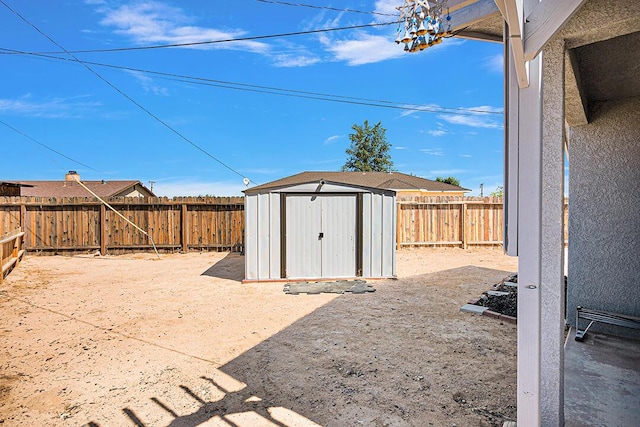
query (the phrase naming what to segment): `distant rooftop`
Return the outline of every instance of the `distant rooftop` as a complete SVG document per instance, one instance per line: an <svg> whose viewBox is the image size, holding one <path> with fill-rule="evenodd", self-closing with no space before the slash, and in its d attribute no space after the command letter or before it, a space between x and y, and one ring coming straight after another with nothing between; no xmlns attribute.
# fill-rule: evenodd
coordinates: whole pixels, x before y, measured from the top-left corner
<svg viewBox="0 0 640 427"><path fill-rule="evenodd" d="M52 181L13 181L7 182L8 184L19 185L21 188L20 195L30 197L94 197L76 181L80 179L80 175L74 171L70 171L66 175L64 180ZM81 180L84 185L101 198L117 197L124 196L134 191L149 197L155 197L155 195L138 180L111 180L89 181Z"/></svg>
<svg viewBox="0 0 640 427"><path fill-rule="evenodd" d="M20 181L15 183L23 185L21 192L21 196L48 197L92 197L94 196L76 182L70 181ZM82 181L83 184L101 198L116 197L138 185L144 187L149 194L151 192L138 181L131 180L121 181Z"/></svg>

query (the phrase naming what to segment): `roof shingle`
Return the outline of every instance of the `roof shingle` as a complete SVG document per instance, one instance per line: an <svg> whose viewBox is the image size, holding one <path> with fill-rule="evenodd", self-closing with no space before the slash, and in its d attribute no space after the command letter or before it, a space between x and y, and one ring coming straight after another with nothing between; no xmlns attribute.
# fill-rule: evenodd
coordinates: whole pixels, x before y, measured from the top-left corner
<svg viewBox="0 0 640 427"><path fill-rule="evenodd" d="M21 196L42 197L94 197L75 181L19 181L15 183L26 185L21 190ZM83 181L81 182L101 198L113 197L137 185L144 187L139 181L132 180L110 181ZM146 192L150 190L145 188Z"/></svg>
<svg viewBox="0 0 640 427"><path fill-rule="evenodd" d="M446 183L439 182L397 172L342 172L314 171L312 172L304 172L254 187L247 190L249 192L269 190L323 180L330 182L365 187L392 190L419 190L439 192L452 192L469 191L468 189Z"/></svg>

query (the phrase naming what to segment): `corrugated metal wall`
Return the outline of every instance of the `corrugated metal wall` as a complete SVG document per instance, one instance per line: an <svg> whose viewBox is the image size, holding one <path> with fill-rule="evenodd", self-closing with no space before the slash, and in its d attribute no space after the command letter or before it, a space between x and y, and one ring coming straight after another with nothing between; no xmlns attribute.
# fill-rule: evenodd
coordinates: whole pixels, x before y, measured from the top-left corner
<svg viewBox="0 0 640 427"><path fill-rule="evenodd" d="M300 278L309 277L322 277L322 241L318 234L321 230L322 217L321 213L323 197L307 195L287 195L286 200L286 277Z"/></svg>
<svg viewBox="0 0 640 427"><path fill-rule="evenodd" d="M322 204L322 217L321 230L324 236L320 240L322 244L322 277L356 277L356 259L357 219L356 212L357 196L348 194L343 195L335 195L321 196Z"/></svg>
<svg viewBox="0 0 640 427"><path fill-rule="evenodd" d="M287 212L286 219L286 270L287 278L347 277L356 277L356 194L333 194L309 195L287 194L286 199Z"/></svg>
<svg viewBox="0 0 640 427"><path fill-rule="evenodd" d="M395 277L395 243L396 221L395 196L393 192L372 190L332 184L319 188L316 183L282 189L277 192L262 194L246 193L245 258L245 280L281 280L282 263L286 268L287 278L323 278L356 277L357 255L357 194L362 194L362 278ZM281 220L284 215L286 223L285 254L286 262L281 263ZM285 197L286 212L281 216L281 197Z"/></svg>
<svg viewBox="0 0 640 427"><path fill-rule="evenodd" d="M280 277L280 194L274 193L247 195L245 201L245 280L263 280L276 279Z"/></svg>
<svg viewBox="0 0 640 427"><path fill-rule="evenodd" d="M363 199L363 277L394 277L396 268L395 249L396 216L395 197L388 194L364 193Z"/></svg>

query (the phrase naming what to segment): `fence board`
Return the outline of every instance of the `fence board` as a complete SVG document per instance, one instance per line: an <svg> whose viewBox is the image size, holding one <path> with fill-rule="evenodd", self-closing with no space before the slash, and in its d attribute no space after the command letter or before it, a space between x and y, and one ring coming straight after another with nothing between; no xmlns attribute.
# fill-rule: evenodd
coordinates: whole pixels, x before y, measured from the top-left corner
<svg viewBox="0 0 640 427"><path fill-rule="evenodd" d="M504 227L503 204L502 198L481 197L414 197L412 198L398 198L397 231L397 247L409 246L440 245L456 245L465 248L470 245L495 245L502 244ZM565 201L565 243L568 238L568 201Z"/></svg>
<svg viewBox="0 0 640 427"><path fill-rule="evenodd" d="M54 199L31 197L0 197L0 234L19 228L25 231L25 249L47 252L84 251L100 250L109 253L119 253L153 249L150 240L118 215L93 198ZM138 199L130 198L108 199L109 203L121 214L149 233L157 247L165 251L211 250L242 250L244 241L244 197L184 197L171 199L163 198ZM415 197L397 199L397 247L431 245L454 245L464 247L478 245L501 245L504 224L502 198L459 197ZM565 203L565 242L567 237L568 208ZM104 221L100 218L104 210Z"/></svg>
<svg viewBox="0 0 640 427"><path fill-rule="evenodd" d="M151 242L148 237L110 209L104 207L101 202L93 198L76 198L0 197L0 234L24 226L26 249L47 252L59 252L92 251L99 249L103 252L118 253L152 249ZM168 251L193 250L242 250L244 227L244 199L240 197L212 198L152 198L146 199L120 198L106 200L114 209L149 234L158 248ZM186 223L191 228L183 230L183 214ZM101 217L101 209L104 213L104 221ZM21 212L25 213L21 222Z"/></svg>
<svg viewBox="0 0 640 427"><path fill-rule="evenodd" d="M18 265L25 252L23 248L24 234L19 228L9 232L0 234L0 283L2 283L5 276L9 274L14 267Z"/></svg>
<svg viewBox="0 0 640 427"><path fill-rule="evenodd" d="M21 213L19 204L12 206L7 206L5 210L0 215L0 235L6 234L16 229L20 228L20 213Z"/></svg>

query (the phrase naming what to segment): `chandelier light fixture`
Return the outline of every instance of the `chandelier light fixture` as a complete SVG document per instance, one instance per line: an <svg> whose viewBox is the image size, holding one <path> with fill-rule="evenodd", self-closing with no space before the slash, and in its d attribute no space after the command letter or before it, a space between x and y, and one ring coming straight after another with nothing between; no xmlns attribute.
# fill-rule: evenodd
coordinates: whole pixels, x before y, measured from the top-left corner
<svg viewBox="0 0 640 427"><path fill-rule="evenodd" d="M407 52L417 52L442 42L443 37L451 35L451 17L449 13L448 0L404 0L404 4L396 8L400 13L398 24L397 36L395 40L397 44L404 44L404 50Z"/></svg>

